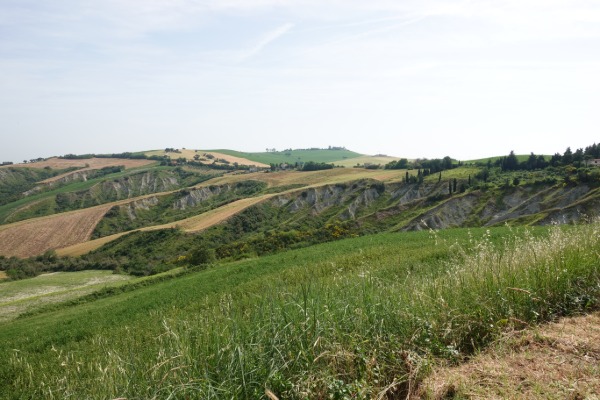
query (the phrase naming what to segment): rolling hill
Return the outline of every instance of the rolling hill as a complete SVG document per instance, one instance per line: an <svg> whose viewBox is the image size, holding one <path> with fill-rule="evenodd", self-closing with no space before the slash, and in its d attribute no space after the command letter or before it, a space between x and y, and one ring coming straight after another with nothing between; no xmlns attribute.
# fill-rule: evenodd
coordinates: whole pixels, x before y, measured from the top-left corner
<svg viewBox="0 0 600 400"><path fill-rule="evenodd" d="M410 161L408 169L358 168L373 159L343 149L248 153L224 150L204 151L182 150L165 160L164 154L123 153L146 159L92 157L50 160L45 164L0 167L0 288L7 288L0 297L0 398L166 398L403 398L429 395L439 383L427 379L431 367L463 362L510 331L598 308L600 280L598 216L600 208L600 169L573 162L530 169L523 163L515 166L478 164L442 166L441 160ZM315 171L274 168L248 168L255 163L292 165L291 159L344 165ZM588 395L594 386L577 386L581 395Z"/></svg>

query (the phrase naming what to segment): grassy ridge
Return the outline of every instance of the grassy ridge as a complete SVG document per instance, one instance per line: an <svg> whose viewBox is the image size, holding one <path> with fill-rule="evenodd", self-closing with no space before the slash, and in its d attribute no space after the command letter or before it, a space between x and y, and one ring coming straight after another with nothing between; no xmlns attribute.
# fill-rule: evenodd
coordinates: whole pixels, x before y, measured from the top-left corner
<svg viewBox="0 0 600 400"><path fill-rule="evenodd" d="M338 161L360 157L361 154L348 150L330 150L326 149L310 150L297 150L270 152L247 153L223 149L217 150L206 150L248 159L252 161L268 164L274 163L279 164L283 163L294 164L297 162L306 162L310 161L330 163Z"/></svg>
<svg viewBox="0 0 600 400"><path fill-rule="evenodd" d="M507 228L388 234L356 238L272 256L225 265L98 301L0 325L0 376L4 377L0 395L5 398L168 398L261 398L266 387L282 398L373 398L381 394L405 395L426 371L430 356L458 359L485 344L506 327L536 322L596 306L600 273L600 228L598 224L565 229L548 228L512 232Z"/></svg>

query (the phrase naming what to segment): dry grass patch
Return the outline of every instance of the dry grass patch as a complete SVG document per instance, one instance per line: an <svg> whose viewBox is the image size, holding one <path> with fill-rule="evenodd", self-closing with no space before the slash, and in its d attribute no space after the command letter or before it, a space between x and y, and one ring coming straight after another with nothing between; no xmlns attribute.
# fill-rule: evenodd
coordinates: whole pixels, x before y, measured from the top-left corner
<svg viewBox="0 0 600 400"><path fill-rule="evenodd" d="M0 280L7 279L8 277L6 273L4 271L0 271Z"/></svg>
<svg viewBox="0 0 600 400"><path fill-rule="evenodd" d="M595 313L590 315L563 319L555 323L544 325L532 330L507 334L492 347L465 364L454 368L437 368L423 384L419 398L436 399L454 398L471 399L599 399L600 389L600 313Z"/></svg>
<svg viewBox="0 0 600 400"><path fill-rule="evenodd" d="M51 216L18 222L0 227L0 255L22 257L28 257L42 254L48 250L64 247L87 241L90 237L96 225L112 205L105 205Z"/></svg>

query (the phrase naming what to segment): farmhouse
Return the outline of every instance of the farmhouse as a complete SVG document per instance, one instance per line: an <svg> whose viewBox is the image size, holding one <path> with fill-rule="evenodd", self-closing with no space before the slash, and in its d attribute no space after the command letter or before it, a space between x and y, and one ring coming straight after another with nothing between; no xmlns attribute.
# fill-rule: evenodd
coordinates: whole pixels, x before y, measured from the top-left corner
<svg viewBox="0 0 600 400"><path fill-rule="evenodd" d="M589 166L599 166L600 168L600 159L592 159L587 161L586 160L586 165Z"/></svg>

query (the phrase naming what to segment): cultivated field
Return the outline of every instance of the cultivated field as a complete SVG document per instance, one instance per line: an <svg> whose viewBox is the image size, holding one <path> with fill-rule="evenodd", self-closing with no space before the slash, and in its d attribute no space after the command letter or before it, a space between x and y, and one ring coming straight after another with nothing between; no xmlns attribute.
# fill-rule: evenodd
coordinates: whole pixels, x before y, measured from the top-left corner
<svg viewBox="0 0 600 400"><path fill-rule="evenodd" d="M110 204L96 207L14 223L0 226L0 254L6 256L27 257L42 254L47 250L61 248L88 240L96 225L110 208Z"/></svg>
<svg viewBox="0 0 600 400"><path fill-rule="evenodd" d="M180 153L176 152L165 153L164 150L157 150L144 153L148 156L159 156L168 155L172 158L170 159L185 158L191 162L197 154L201 157L206 153L215 157L215 159L224 159L232 164L237 162L240 165L252 166L251 165L263 168L268 168L270 165L250 160L245 158L222 153L211 151L200 150L184 149L179 149ZM212 163L212 159L204 162Z"/></svg>
<svg viewBox="0 0 600 400"><path fill-rule="evenodd" d="M59 272L43 274L33 278L2 283L0 294L0 322L14 319L24 312L30 312L40 307L65 301L87 294L106 286L113 286L121 282L129 281L134 278L129 275L114 274L110 271L92 271L68 272Z"/></svg>

